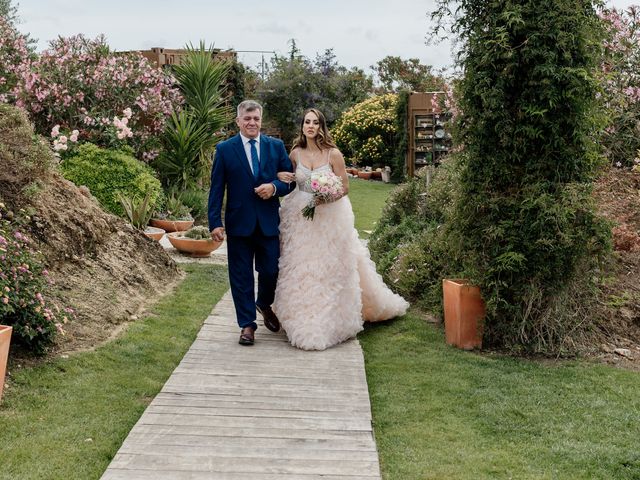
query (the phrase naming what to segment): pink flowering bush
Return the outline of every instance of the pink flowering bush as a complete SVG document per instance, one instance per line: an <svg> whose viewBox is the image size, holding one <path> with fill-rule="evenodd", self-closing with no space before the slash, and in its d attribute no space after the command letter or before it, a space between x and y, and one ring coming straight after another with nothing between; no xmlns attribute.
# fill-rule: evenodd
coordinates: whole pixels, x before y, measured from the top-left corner
<svg viewBox="0 0 640 480"><path fill-rule="evenodd" d="M25 60L32 55L28 48L27 37L16 30L10 22L4 17L0 16L0 103L5 103L9 101L17 82L17 77L18 71Z"/></svg>
<svg viewBox="0 0 640 480"><path fill-rule="evenodd" d="M601 14L607 33L604 44L605 56L602 64L601 79L603 87L604 102L609 116L609 124L604 133L602 142L605 148L607 156L612 164L618 167L631 167L640 165L638 150L640 146L640 7L632 6L626 10L606 9Z"/></svg>
<svg viewBox="0 0 640 480"><path fill-rule="evenodd" d="M158 143L157 137L163 131L166 117L183 102L172 77L159 69L152 67L142 55L135 53L116 53L111 51L102 35L93 40L78 35L52 41L49 48L36 58L24 58L22 63L15 68L16 84L9 99L29 112L38 133L56 138L51 132L57 127L59 132L77 132L76 137L79 141L86 141L108 148L132 147L139 158L149 161L157 155ZM58 138L58 150L63 152L62 141Z"/></svg>
<svg viewBox="0 0 640 480"><path fill-rule="evenodd" d="M43 354L53 342L57 333L63 333L63 324L67 322L74 312L69 308L62 309L52 301L47 293L50 289L51 283L48 277L48 273L41 262L38 252L34 251L31 241L19 230L20 222L13 221L13 215L5 210L4 205L0 203L0 323L12 326L14 330L13 334L16 342L23 345L36 354Z"/></svg>

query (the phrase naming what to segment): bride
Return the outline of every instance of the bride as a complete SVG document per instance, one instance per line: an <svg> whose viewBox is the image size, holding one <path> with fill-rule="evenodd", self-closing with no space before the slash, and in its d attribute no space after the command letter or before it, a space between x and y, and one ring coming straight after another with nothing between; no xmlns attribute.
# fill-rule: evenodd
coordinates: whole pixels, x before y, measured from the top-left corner
<svg viewBox="0 0 640 480"><path fill-rule="evenodd" d="M296 189L284 199L281 208L279 273L273 308L292 345L305 350L323 350L355 336L363 327L363 321L373 322L392 318L406 313L408 302L390 290L377 272L366 247L362 244L354 227L354 216L348 196L348 180L343 156L331 139L324 116L319 110L312 108L304 112L299 133L290 156L294 166L294 173L280 172L277 177L282 181L298 183ZM344 190L343 196L334 202L316 205L314 219L306 219L300 211L309 204L313 196L305 182L314 172L331 171L342 179Z"/></svg>

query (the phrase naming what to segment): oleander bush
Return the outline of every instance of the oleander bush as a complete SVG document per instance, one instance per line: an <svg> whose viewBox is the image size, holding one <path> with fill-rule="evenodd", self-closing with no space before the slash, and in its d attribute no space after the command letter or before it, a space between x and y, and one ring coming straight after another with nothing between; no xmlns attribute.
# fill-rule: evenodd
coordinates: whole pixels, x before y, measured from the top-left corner
<svg viewBox="0 0 640 480"><path fill-rule="evenodd" d="M0 24L0 33L10 33L10 48L0 45L0 59L8 61L1 69L9 74L3 75L12 87L3 94L0 88L0 101L13 103L27 111L39 134L46 136L57 126L64 131L78 130L78 139L111 148L129 145L138 158L150 161L158 155L158 134L163 131L167 118L182 102L181 95L174 85L174 79L166 72L151 65L140 53L112 52L103 35L91 40L81 35L60 37L50 42L49 48L37 55L25 55L24 39L7 27Z"/></svg>
<svg viewBox="0 0 640 480"><path fill-rule="evenodd" d="M30 220L24 211L15 213L6 209L5 205L0 202L0 324L13 326L13 341L35 354L44 354L53 343L57 334L63 332L63 325L75 314L71 308L61 308L51 293L52 286L41 253L34 249L33 242L23 233L22 220Z"/></svg>
<svg viewBox="0 0 640 480"><path fill-rule="evenodd" d="M61 162L60 169L64 177L78 185L85 185L107 211L120 216L125 216L125 211L119 199L120 195L129 198L144 198L148 193L150 206L158 208L164 200L160 182L154 175L154 170L125 151L105 149L89 143L85 143L79 146Z"/></svg>
<svg viewBox="0 0 640 480"><path fill-rule="evenodd" d="M631 167L640 168L640 96L640 7L632 6L625 10L608 9L602 10L601 17L605 25L606 35L604 45L605 53L600 72L603 99L609 122L602 139L606 154L611 164L617 167Z"/></svg>

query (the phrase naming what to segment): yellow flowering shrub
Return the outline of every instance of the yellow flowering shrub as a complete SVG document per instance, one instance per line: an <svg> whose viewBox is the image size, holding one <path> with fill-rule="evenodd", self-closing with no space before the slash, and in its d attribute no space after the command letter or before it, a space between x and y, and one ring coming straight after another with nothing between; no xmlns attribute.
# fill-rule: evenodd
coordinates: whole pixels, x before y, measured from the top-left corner
<svg viewBox="0 0 640 480"><path fill-rule="evenodd" d="M381 167L390 161L394 154L394 146L396 129L395 124L396 106L398 99L397 94L386 94L370 98L345 111L336 123L332 130L332 134L337 145L344 155L347 162L363 166Z"/></svg>

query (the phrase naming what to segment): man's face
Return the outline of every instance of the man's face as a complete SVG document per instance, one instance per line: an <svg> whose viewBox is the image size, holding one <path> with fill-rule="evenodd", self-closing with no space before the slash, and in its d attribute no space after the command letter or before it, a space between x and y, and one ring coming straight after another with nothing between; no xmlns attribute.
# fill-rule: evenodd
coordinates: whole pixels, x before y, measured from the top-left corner
<svg viewBox="0 0 640 480"><path fill-rule="evenodd" d="M236 122L240 130L241 134L248 138L255 138L259 136L261 125L261 114L260 110L256 109L251 111L243 110L240 116L236 118Z"/></svg>

